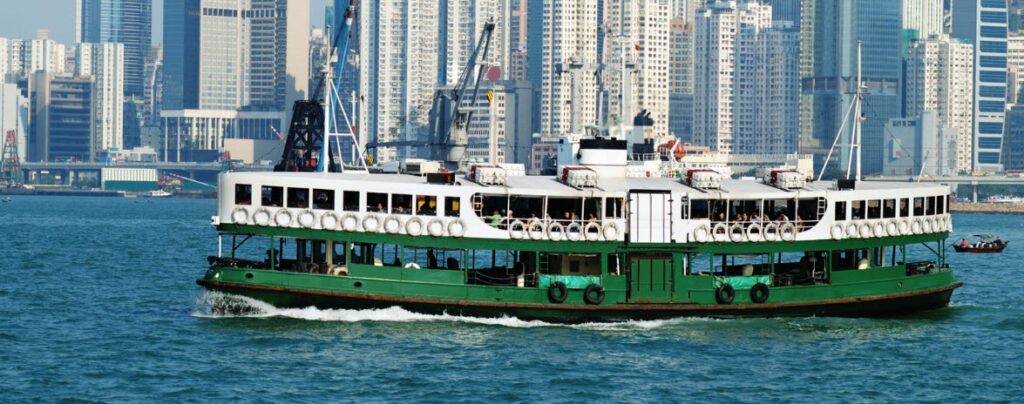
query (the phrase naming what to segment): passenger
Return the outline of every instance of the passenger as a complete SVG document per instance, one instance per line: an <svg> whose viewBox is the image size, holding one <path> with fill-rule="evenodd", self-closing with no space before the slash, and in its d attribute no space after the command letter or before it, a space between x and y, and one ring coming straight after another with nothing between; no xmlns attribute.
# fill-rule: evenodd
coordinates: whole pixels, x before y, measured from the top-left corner
<svg viewBox="0 0 1024 404"><path fill-rule="evenodd" d="M597 218L592 212L588 214L587 222L590 223L597 223Z"/></svg>
<svg viewBox="0 0 1024 404"><path fill-rule="evenodd" d="M962 238L961 242L959 243L960 247L967 248L965 247L969 247L969 243L967 242L965 238Z"/></svg>
<svg viewBox="0 0 1024 404"><path fill-rule="evenodd" d="M373 210L375 212L383 212L384 210L384 208L381 202L378 202Z"/></svg>
<svg viewBox="0 0 1024 404"><path fill-rule="evenodd" d="M428 249L427 253L428 267L429 268L437 268L438 266L438 261L433 249Z"/></svg>
<svg viewBox="0 0 1024 404"><path fill-rule="evenodd" d="M493 210L493 211L492 215L488 217L489 223L491 226L497 228L502 222L502 216L500 215L498 210Z"/></svg>
<svg viewBox="0 0 1024 404"><path fill-rule="evenodd" d="M446 261L446 265L447 269L452 270L458 270L459 268L459 263L457 259L453 257L448 257Z"/></svg>

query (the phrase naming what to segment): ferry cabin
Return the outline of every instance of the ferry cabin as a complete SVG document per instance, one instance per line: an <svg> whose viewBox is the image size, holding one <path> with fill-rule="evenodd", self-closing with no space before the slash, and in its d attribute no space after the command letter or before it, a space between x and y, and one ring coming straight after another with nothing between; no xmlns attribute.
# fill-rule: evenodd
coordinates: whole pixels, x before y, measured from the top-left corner
<svg viewBox="0 0 1024 404"><path fill-rule="evenodd" d="M749 180L726 180L708 187L673 178L590 178L588 183L568 183L563 177L511 176L499 179L448 177L438 183L421 176L398 174L253 173L239 172L221 174L216 224L221 247L200 285L247 294L284 306L383 307L399 304L430 312L448 311L474 315L504 314L563 321L691 315L882 314L945 305L957 283L945 262L944 242L951 228L947 187L926 184L858 182L852 187L832 182L811 182L792 189Z"/></svg>

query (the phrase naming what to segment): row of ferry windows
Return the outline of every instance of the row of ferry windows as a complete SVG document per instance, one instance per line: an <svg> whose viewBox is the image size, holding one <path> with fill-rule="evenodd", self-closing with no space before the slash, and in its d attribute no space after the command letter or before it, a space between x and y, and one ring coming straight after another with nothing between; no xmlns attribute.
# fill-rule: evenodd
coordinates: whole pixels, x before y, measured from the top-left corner
<svg viewBox="0 0 1024 404"><path fill-rule="evenodd" d="M885 219L900 217L910 217L912 212L913 216L938 215L946 213L945 197L940 196L858 201L847 202L843 201L835 201L835 220ZM848 204L850 209L847 211Z"/></svg>
<svg viewBox="0 0 1024 404"><path fill-rule="evenodd" d="M363 206L366 212L373 212L403 214L434 215L438 214L439 198L443 215L451 217L459 217L461 205L458 197L439 197L430 195L396 194L350 191L339 191L328 189L318 189L271 186L259 186L260 206L268 207L309 208L327 210L335 210L339 205L343 211L359 212ZM236 205L253 205L253 186L248 184L236 184L234 199ZM365 199L360 195L365 193Z"/></svg>

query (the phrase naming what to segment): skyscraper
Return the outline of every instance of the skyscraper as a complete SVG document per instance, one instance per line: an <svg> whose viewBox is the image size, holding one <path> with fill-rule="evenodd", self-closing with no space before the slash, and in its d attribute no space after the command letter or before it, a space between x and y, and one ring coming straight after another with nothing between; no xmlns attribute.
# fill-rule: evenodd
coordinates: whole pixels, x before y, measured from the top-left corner
<svg viewBox="0 0 1024 404"><path fill-rule="evenodd" d="M606 24L610 33L609 40L605 40L604 62L610 72L607 76L608 100L608 117L610 122L622 121L629 122L641 111L648 111L655 124L645 127L645 138L657 138L668 134L669 100L669 64L670 46L669 39L670 5L669 0L610 0L605 3L607 7ZM622 116L621 101L622 87L617 70L621 63L622 45L627 46L626 61L635 65L630 77L627 108L623 111L629 116ZM621 44L618 39L620 32L624 33L627 44Z"/></svg>
<svg viewBox="0 0 1024 404"><path fill-rule="evenodd" d="M124 44L125 62L125 95L142 97L144 92L144 82L145 62L151 46L152 13L150 0L76 0L77 17L76 22L76 42L95 43L111 42Z"/></svg>
<svg viewBox="0 0 1024 404"><path fill-rule="evenodd" d="M489 47L487 58L478 57L478 63L484 63L501 68L503 78L507 77L509 40L510 22L509 14L510 10L505 1L497 0L444 0L446 4L445 24L442 25L446 68L441 72L444 76L443 84L455 85L461 73L466 66L487 22L494 22L495 26Z"/></svg>
<svg viewBox="0 0 1024 404"><path fill-rule="evenodd" d="M93 87L91 93L92 127L90 133L90 160L96 161L101 153L113 148L122 149L124 140L124 116L125 46L119 43L104 43L98 44L80 43L76 52L76 75L91 78Z"/></svg>
<svg viewBox="0 0 1024 404"><path fill-rule="evenodd" d="M957 129L958 133L956 144L956 170L961 171L971 170L974 96L973 87L973 44L943 35L913 42L908 53L906 74L905 111L908 118L915 118L927 111L934 111L940 125Z"/></svg>
<svg viewBox="0 0 1024 404"><path fill-rule="evenodd" d="M973 171L1002 171L1001 152L1004 129L1007 91L1007 13L1005 0L954 0L952 5L953 15L952 28L954 37L964 39L976 44L975 53L974 91L975 95L974 118Z"/></svg>
<svg viewBox="0 0 1024 404"><path fill-rule="evenodd" d="M799 27L801 22L801 0L772 0L768 3L772 6L772 15L773 21L790 21L795 27ZM934 0L940 2L941 7L941 0Z"/></svg>
<svg viewBox="0 0 1024 404"><path fill-rule="evenodd" d="M943 33L943 0L902 0L902 14L903 28L906 30L913 30L917 32L917 38L928 38L935 35L939 35Z"/></svg>
<svg viewBox="0 0 1024 404"><path fill-rule="evenodd" d="M540 49L540 124L540 133L556 135L569 133L573 117L573 110L579 111L578 120L585 125L596 121L597 82L592 74L582 74L580 82L576 84L579 98L572 98L573 90L572 75L562 71L566 64L594 65L598 64L598 0L533 0L543 4L539 29L535 28L532 1L530 10L531 32L539 37L535 48L534 41L529 42L531 49Z"/></svg>

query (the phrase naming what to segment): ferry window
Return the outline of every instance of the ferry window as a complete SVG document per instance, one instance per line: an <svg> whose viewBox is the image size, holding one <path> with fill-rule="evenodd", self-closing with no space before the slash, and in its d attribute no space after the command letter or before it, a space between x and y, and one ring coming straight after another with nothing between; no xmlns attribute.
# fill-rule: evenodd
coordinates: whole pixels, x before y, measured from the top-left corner
<svg viewBox="0 0 1024 404"><path fill-rule="evenodd" d="M711 202L711 212L712 220L717 221L726 221L729 217L727 205L728 207L727 201L720 200L716 200Z"/></svg>
<svg viewBox="0 0 1024 404"><path fill-rule="evenodd" d="M750 221L760 218L761 212L761 200L734 200L730 202L730 218L735 221Z"/></svg>
<svg viewBox="0 0 1024 404"><path fill-rule="evenodd" d="M288 198L287 202L289 208L309 208L309 188L288 188Z"/></svg>
<svg viewBox="0 0 1024 404"><path fill-rule="evenodd" d="M936 200L937 198L933 196L934 197L927 197L927 215L935 215L936 213Z"/></svg>
<svg viewBox="0 0 1024 404"><path fill-rule="evenodd" d="M862 249L858 250L841 250L832 252L832 267L833 271L855 270L860 269L867 269L871 267L868 249Z"/></svg>
<svg viewBox="0 0 1024 404"><path fill-rule="evenodd" d="M282 207L284 204L284 192L282 187L263 186L261 190L261 205L269 207Z"/></svg>
<svg viewBox="0 0 1024 404"><path fill-rule="evenodd" d="M583 211L582 216L588 221L597 221L600 217L602 209L601 208L601 198L584 198L583 203Z"/></svg>
<svg viewBox="0 0 1024 404"><path fill-rule="evenodd" d="M892 218L896 217L896 200L894 199L883 200L883 218Z"/></svg>
<svg viewBox="0 0 1024 404"><path fill-rule="evenodd" d="M813 225L819 220L817 208L819 199L816 198L812 199L802 199L798 200L797 213L795 217L796 220L800 220L806 222L810 222L809 225Z"/></svg>
<svg viewBox="0 0 1024 404"><path fill-rule="evenodd" d="M391 212L397 214L412 214L412 196L407 194L393 194L391 202Z"/></svg>
<svg viewBox="0 0 1024 404"><path fill-rule="evenodd" d="M435 196L417 195L416 200L416 209L415 214L422 215L436 215L437 209L437 197Z"/></svg>
<svg viewBox="0 0 1024 404"><path fill-rule="evenodd" d="M707 200L690 200L690 219L705 219L709 218L709 205Z"/></svg>
<svg viewBox="0 0 1024 404"><path fill-rule="evenodd" d="M771 200L765 201L765 208L764 210L771 220L782 221L787 221L795 216L796 205L794 200L788 199L782 200Z"/></svg>
<svg viewBox="0 0 1024 404"><path fill-rule="evenodd" d="M900 217L908 217L910 216L909 199L905 198L902 198L898 201L900 201Z"/></svg>
<svg viewBox="0 0 1024 404"><path fill-rule="evenodd" d="M460 217L460 197L445 197L445 210L444 214L448 217Z"/></svg>
<svg viewBox="0 0 1024 404"><path fill-rule="evenodd" d="M478 215L482 217L487 216L493 216L498 215L503 217L507 215L508 204L509 200L508 196L503 195L501 196L482 196L482 203L479 207Z"/></svg>
<svg viewBox="0 0 1024 404"><path fill-rule="evenodd" d="M944 214L945 212L945 197L939 196L937 197L936 198L936 208L937 214Z"/></svg>
<svg viewBox="0 0 1024 404"><path fill-rule="evenodd" d="M913 206L914 216L924 216L925 203L923 197L918 197L913 199Z"/></svg>
<svg viewBox="0 0 1024 404"><path fill-rule="evenodd" d="M580 215L582 208L582 199L578 198L553 198L549 197L547 205L547 214L550 219L568 221L576 221L580 220Z"/></svg>
<svg viewBox="0 0 1024 404"><path fill-rule="evenodd" d="M623 198L606 198L605 211L605 218L608 219L618 218L622 218L623 206Z"/></svg>
<svg viewBox="0 0 1024 404"><path fill-rule="evenodd" d="M864 201L853 201L852 203L851 214L852 220L860 220L865 218L864 213L865 215L864 208Z"/></svg>
<svg viewBox="0 0 1024 404"><path fill-rule="evenodd" d="M511 196L509 202L510 209L509 216L514 218L525 219L524 222L531 219L540 218L543 211L543 197Z"/></svg>
<svg viewBox="0 0 1024 404"><path fill-rule="evenodd" d="M343 191L343 210L348 211L358 212L360 204L360 193L357 191Z"/></svg>
<svg viewBox="0 0 1024 404"><path fill-rule="evenodd" d="M334 210L335 206L335 194L334 190L313 189L313 205L314 209Z"/></svg>
<svg viewBox="0 0 1024 404"><path fill-rule="evenodd" d="M867 202L868 218L871 219L881 219L881 201L877 200L871 200Z"/></svg>
<svg viewBox="0 0 1024 404"><path fill-rule="evenodd" d="M251 200L252 186L247 184L235 184L235 204L240 205L251 205Z"/></svg>
<svg viewBox="0 0 1024 404"><path fill-rule="evenodd" d="M388 211L388 195L383 193L367 193L367 198L366 202L367 206L367 212L377 212L382 213Z"/></svg>
<svg viewBox="0 0 1024 404"><path fill-rule="evenodd" d="M838 201L834 203L835 215L835 220L842 221L847 219L847 210L846 212L847 203L844 201Z"/></svg>

